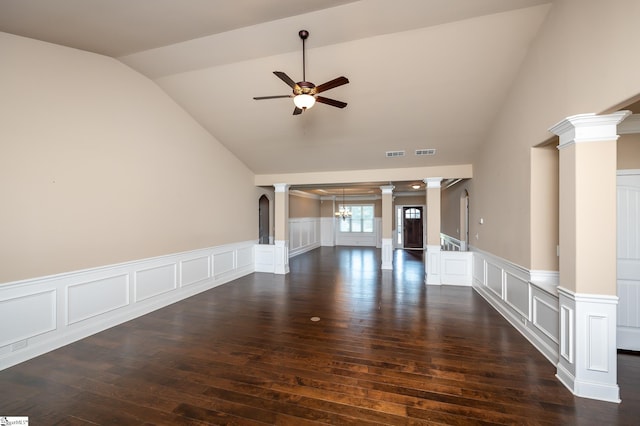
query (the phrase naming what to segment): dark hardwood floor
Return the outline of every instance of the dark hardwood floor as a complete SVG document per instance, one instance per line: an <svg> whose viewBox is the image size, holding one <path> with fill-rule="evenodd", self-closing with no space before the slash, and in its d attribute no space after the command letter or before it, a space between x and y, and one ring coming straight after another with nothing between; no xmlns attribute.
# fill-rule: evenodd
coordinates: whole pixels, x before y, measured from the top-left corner
<svg viewBox="0 0 640 426"><path fill-rule="evenodd" d="M555 368L471 288L425 286L421 252L395 251L395 271L380 271L379 250L364 248L321 248L291 259L291 273L285 276L255 273L0 372L0 416L29 416L31 425L246 424L278 424L303 425L324 423L337 425L400 424L550 424L637 425L640 421L640 357L630 354L618 355L621 405L576 398L555 379Z"/></svg>

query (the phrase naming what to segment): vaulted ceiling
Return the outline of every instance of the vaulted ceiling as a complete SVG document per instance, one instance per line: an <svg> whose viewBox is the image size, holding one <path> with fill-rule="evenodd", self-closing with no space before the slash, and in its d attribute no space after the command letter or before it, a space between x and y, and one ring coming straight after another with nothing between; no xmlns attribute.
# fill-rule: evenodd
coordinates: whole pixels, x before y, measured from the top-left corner
<svg viewBox="0 0 640 426"><path fill-rule="evenodd" d="M478 153L527 52L550 7L551 0L266 0L1 0L0 5L0 31L24 36L112 56L152 79L256 174L269 174L379 169L470 164ZM254 101L253 96L288 95L292 90L272 72L283 71L295 81L302 81L302 44L297 32L303 28L311 33L306 42L306 78L317 85L339 76L346 76L351 82L322 94L348 103L344 110L319 103L301 115L292 115L294 107L290 98ZM418 149L436 149L435 156L415 156ZM404 157L385 157L386 151L405 151Z"/></svg>

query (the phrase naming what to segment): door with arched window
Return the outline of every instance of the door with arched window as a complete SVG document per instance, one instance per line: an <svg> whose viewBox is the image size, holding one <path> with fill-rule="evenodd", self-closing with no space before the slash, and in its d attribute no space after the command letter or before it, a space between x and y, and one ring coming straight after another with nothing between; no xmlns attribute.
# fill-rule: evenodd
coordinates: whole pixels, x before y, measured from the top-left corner
<svg viewBox="0 0 640 426"><path fill-rule="evenodd" d="M259 244L269 244L269 226L270 222L269 207L269 200L266 195L262 195L259 199Z"/></svg>
<svg viewBox="0 0 640 426"><path fill-rule="evenodd" d="M423 211L422 207L403 207L403 228L404 248L408 248L423 249Z"/></svg>

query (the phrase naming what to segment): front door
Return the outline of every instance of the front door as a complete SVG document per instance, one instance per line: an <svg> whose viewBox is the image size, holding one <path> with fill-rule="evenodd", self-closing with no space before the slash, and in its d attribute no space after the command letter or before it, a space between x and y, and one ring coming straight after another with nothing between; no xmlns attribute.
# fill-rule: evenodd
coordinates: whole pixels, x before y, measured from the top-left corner
<svg viewBox="0 0 640 426"><path fill-rule="evenodd" d="M423 249L423 230L422 207L403 207L403 228L404 248L412 248Z"/></svg>

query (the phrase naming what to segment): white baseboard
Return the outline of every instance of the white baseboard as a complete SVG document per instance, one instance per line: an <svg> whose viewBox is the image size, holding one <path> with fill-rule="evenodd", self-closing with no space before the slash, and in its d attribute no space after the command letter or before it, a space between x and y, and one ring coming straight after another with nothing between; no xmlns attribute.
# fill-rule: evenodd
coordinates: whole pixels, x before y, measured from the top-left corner
<svg viewBox="0 0 640 426"><path fill-rule="evenodd" d="M254 241L243 242L152 258L10 283L0 285L0 309L3 313L4 323L12 326L0 328L0 370L27 360L186 298L254 272Z"/></svg>

